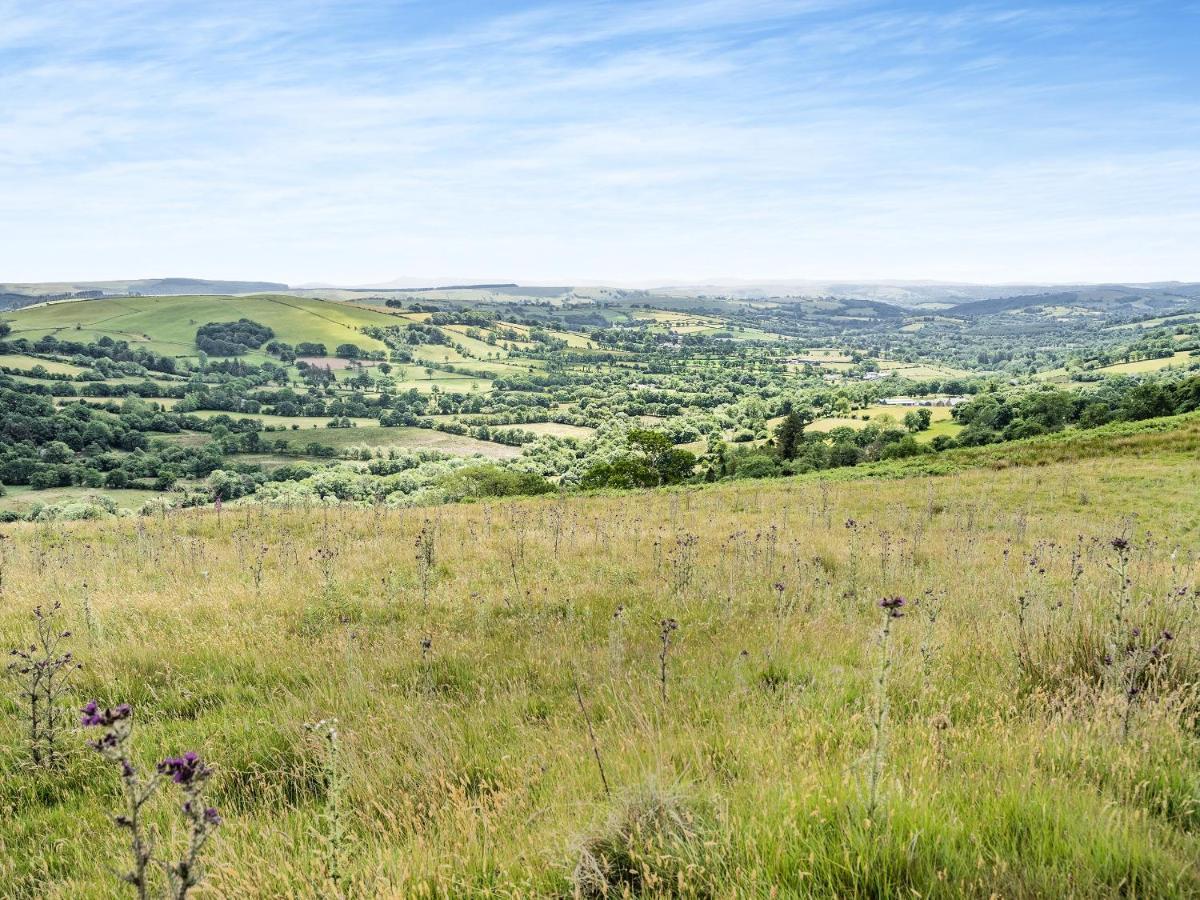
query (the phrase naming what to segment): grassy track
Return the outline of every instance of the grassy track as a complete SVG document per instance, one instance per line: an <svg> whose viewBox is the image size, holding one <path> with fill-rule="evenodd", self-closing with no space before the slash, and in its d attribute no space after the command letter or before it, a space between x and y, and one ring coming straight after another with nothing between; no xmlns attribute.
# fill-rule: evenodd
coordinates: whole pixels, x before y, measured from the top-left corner
<svg viewBox="0 0 1200 900"><path fill-rule="evenodd" d="M211 849L207 896L570 897L581 848L618 864L609 877L616 897L631 865L643 895L711 897L1196 897L1200 892L1200 738L1195 727L1200 671L1197 546L1200 538L1200 420L1193 418L956 453L874 469L891 480L808 478L718 485L712 488L396 511L236 509L176 512L163 519L6 527L0 640L24 641L32 605L62 599L82 663L73 700L134 703L142 763L193 747L219 767L213 800L227 818ZM48 777L26 771L13 705L0 706L0 896L51 898L112 897L121 837L106 818L116 804L117 776L73 736L67 769ZM328 880L328 785L307 721L340 719L346 831L340 889ZM1105 647L1142 646L1166 628L1175 636L1132 704L1119 686L1126 656L1105 667ZM877 692L882 662L880 596L907 596L906 616L892 622L886 692ZM1113 623L1120 595L1112 537L1131 536L1131 600L1120 628ZM630 860L604 841L633 818L646 825ZM427 594L412 549L423 526L436 536ZM936 464L952 478L902 478ZM677 620L664 661L660 621ZM598 753L613 795L606 798L593 752ZM83 619L84 579L94 629ZM165 802L153 821L171 821Z"/></svg>

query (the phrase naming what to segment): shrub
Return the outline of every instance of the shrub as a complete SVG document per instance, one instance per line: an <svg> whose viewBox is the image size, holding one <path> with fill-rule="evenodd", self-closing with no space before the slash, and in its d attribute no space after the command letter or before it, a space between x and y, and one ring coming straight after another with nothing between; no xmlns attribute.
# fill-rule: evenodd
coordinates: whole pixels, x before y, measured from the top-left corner
<svg viewBox="0 0 1200 900"><path fill-rule="evenodd" d="M690 869L692 860L702 850L700 818L681 797L650 785L639 792L625 797L598 833L582 839L571 879L578 897L599 898L637 895L645 890L677 889Z"/></svg>

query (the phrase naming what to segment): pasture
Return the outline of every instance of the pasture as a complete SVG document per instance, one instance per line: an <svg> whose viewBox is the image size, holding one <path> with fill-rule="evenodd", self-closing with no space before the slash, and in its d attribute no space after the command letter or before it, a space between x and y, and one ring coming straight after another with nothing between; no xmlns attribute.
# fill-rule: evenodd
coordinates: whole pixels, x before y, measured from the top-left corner
<svg viewBox="0 0 1200 900"><path fill-rule="evenodd" d="M806 478L618 495L479 504L423 510L353 509L178 511L159 518L6 528L0 635L11 645L27 640L32 606L60 601L79 662L68 702L132 703L137 765L193 748L216 769L209 798L225 819L207 851L206 892L213 896L662 896L1193 897L1200 891L1198 680L1200 477L1194 424L1183 430L1051 441L975 452L982 465L945 478L825 480ZM112 897L124 839L108 818L118 803L117 774L71 732L62 770L44 774L27 766L17 706L6 701L0 721L0 894L46 898ZM164 843L177 842L166 802L146 813ZM338 720L334 749L305 723ZM902 618L891 618L879 599L903 596Z"/></svg>
<svg viewBox="0 0 1200 900"><path fill-rule="evenodd" d="M339 343L353 343L366 350L383 349L383 344L358 332L362 325L388 326L398 324L395 316L347 304L329 303L291 296L253 295L249 296L182 296L113 298L97 301L43 304L8 313L14 337L38 338L49 333L63 340L95 341L104 336L138 345L171 356L194 357L198 354L194 341L197 328L204 323L250 318L273 329L278 340L293 343L308 341L325 343L331 352Z"/></svg>

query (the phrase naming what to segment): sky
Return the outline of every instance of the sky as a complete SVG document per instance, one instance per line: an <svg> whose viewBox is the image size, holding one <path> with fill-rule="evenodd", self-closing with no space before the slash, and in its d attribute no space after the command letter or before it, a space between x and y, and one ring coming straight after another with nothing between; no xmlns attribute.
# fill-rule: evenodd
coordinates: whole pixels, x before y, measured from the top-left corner
<svg viewBox="0 0 1200 900"><path fill-rule="evenodd" d="M400 278L654 285L734 279L926 279L981 282L1200 281L1200 1L968 3L813 0L581 0L574 2L311 0L0 0L0 282L174 276L365 284Z"/></svg>

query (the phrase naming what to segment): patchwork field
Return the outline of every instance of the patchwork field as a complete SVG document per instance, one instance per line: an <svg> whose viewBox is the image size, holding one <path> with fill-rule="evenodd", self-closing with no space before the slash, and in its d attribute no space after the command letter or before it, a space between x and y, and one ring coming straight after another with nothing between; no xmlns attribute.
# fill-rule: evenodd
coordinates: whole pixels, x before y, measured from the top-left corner
<svg viewBox="0 0 1200 900"><path fill-rule="evenodd" d="M205 323L250 318L272 328L279 340L291 343L310 341L325 343L331 351L340 343L354 343L366 350L383 349L383 344L358 332L362 325L397 325L396 319L388 314L346 304L334 304L288 296L258 295L244 297L196 296L144 297L53 303L19 310L9 314L14 336L36 338L50 333L64 340L95 341L104 336L135 343L164 354L192 358L198 354L193 340L198 326Z"/></svg>

